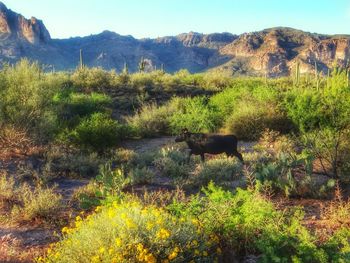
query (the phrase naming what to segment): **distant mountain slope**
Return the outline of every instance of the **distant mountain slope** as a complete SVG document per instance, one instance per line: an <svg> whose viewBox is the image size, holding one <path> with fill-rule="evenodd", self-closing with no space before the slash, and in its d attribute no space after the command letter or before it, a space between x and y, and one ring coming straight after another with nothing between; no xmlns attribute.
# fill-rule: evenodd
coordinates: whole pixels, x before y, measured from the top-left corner
<svg viewBox="0 0 350 263"><path fill-rule="evenodd" d="M332 36L308 33L290 28L273 28L257 32L235 35L227 33L202 34L193 32L172 36L153 39L136 39L131 36L122 36L109 31L105 31L97 35L64 39L51 39L50 35L42 21L35 18L27 19L7 8L4 4L0 2L0 61L13 63L24 57L39 61L49 68L54 67L59 70L73 69L77 67L79 58L79 50L83 49L84 63L89 66L100 66L106 69L122 70L124 63L127 63L131 71L136 71L140 58L144 57L148 65L148 69L159 67L164 64L166 70L172 72L185 68L192 72L199 72L214 69L219 69L238 74L253 75L267 75L272 77L289 75L298 61L302 73L313 71L316 63L319 70L325 71L336 62L343 66L350 62L350 36Z"/></svg>

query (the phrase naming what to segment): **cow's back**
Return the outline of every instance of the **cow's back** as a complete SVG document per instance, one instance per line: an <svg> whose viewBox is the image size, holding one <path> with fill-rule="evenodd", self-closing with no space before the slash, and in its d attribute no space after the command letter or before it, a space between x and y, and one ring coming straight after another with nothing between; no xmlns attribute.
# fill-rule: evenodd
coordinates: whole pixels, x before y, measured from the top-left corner
<svg viewBox="0 0 350 263"><path fill-rule="evenodd" d="M237 149L237 140L236 136L232 135L219 135L213 134L215 135L208 135L205 145L205 150L207 153L211 153L215 154L216 153L231 152Z"/></svg>

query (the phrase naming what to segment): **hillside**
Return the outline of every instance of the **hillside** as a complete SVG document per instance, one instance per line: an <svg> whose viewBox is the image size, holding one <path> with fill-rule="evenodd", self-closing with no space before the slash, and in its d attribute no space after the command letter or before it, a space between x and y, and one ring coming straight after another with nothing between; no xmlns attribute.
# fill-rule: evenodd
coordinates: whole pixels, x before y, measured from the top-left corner
<svg viewBox="0 0 350 263"><path fill-rule="evenodd" d="M167 72L172 72L185 68L192 72L199 72L218 68L232 73L244 75L266 75L272 77L285 76L290 74L298 60L300 64L301 73L312 72L316 63L319 70L326 72L335 62L345 67L350 59L350 36L332 36L309 33L289 28L272 28L257 32L234 35L230 33L224 33L202 34L193 32L153 39L136 39L131 36L124 36L108 31L95 35L65 39L52 39L43 22L33 17L28 19L7 8L4 4L0 2L0 61L13 63L24 57L39 61L45 65L47 69L67 70L73 69L78 65L79 55L79 50L83 49L84 63L89 66L98 66L108 69L114 69L121 71L126 61L131 71L136 71L140 60L143 56L148 64L147 69L159 68L163 63Z"/></svg>

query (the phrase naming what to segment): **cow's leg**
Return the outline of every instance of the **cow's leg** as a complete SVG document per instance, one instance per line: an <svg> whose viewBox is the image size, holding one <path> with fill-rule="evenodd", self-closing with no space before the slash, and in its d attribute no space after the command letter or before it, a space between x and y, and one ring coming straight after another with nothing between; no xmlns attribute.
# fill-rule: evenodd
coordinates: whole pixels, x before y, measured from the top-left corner
<svg viewBox="0 0 350 263"><path fill-rule="evenodd" d="M240 153L237 151L236 151L232 154L235 156L240 160L243 165L244 163L244 161L242 156L241 153Z"/></svg>
<svg viewBox="0 0 350 263"><path fill-rule="evenodd" d="M204 153L201 153L200 155L201 157L201 161L204 162L205 160L205 158Z"/></svg>

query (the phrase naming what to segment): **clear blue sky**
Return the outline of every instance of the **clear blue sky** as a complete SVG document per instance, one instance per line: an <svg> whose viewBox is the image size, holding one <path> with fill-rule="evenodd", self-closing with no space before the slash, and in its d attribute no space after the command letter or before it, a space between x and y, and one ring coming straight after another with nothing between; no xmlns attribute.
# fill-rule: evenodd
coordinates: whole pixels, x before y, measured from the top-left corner
<svg viewBox="0 0 350 263"><path fill-rule="evenodd" d="M34 16L43 20L53 38L65 38L73 36L82 36L99 33L105 30L110 30L123 35L132 35L137 38L171 35L192 31L204 33L221 32L229 32L237 34L245 32L256 31L266 28L278 26L287 26L311 32L334 34L350 34L350 0L344 0L45 0L2 0L7 7L28 17Z"/></svg>

